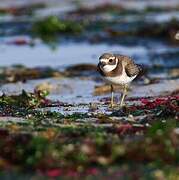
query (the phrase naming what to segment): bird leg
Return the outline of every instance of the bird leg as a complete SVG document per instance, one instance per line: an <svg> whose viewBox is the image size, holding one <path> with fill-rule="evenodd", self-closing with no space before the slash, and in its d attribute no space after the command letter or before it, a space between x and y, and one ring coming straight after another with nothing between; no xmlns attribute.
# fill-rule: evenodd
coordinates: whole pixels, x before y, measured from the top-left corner
<svg viewBox="0 0 179 180"><path fill-rule="evenodd" d="M113 85L111 85L111 105L112 109L114 105L114 92Z"/></svg>
<svg viewBox="0 0 179 180"><path fill-rule="evenodd" d="M124 88L124 90L123 91L121 100L120 105L121 108L124 104L124 100L127 94L127 85L125 83Z"/></svg>

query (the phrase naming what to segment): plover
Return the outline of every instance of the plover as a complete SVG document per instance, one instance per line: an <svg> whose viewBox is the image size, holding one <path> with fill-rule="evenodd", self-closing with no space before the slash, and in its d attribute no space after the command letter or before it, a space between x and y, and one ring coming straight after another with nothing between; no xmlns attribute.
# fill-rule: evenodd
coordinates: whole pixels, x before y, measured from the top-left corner
<svg viewBox="0 0 179 180"><path fill-rule="evenodd" d="M136 78L140 71L140 67L134 63L132 59L130 57L118 54L104 53L99 58L98 69L100 73L104 79L111 87L111 106L112 108L114 104L113 87L114 84L119 85L123 85L124 89L123 90L122 96L120 104L121 108L123 105L124 101L127 91L128 85Z"/></svg>

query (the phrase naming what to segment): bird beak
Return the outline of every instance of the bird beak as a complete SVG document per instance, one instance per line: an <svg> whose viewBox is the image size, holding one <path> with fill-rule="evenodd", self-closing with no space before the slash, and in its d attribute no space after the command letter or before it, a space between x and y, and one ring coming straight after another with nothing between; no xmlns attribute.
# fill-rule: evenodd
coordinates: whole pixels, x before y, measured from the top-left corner
<svg viewBox="0 0 179 180"><path fill-rule="evenodd" d="M103 67L106 65L106 62L102 61L101 60L99 64L102 68Z"/></svg>

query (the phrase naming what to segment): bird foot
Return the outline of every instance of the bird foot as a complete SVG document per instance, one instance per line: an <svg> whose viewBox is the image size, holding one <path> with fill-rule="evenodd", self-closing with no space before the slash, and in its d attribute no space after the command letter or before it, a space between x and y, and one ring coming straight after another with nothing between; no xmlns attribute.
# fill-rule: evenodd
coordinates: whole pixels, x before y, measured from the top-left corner
<svg viewBox="0 0 179 180"><path fill-rule="evenodd" d="M125 103L121 104L120 103L119 108L122 109L127 107L127 104Z"/></svg>
<svg viewBox="0 0 179 180"><path fill-rule="evenodd" d="M121 108L126 107L126 103L120 103L119 107Z"/></svg>
<svg viewBox="0 0 179 180"><path fill-rule="evenodd" d="M109 105L109 109L112 110L122 110L126 108L128 106L125 104L121 104L123 105L119 104L121 105L117 104L112 104L114 105Z"/></svg>
<svg viewBox="0 0 179 180"><path fill-rule="evenodd" d="M117 106L117 104L110 104L109 107L111 109L118 107Z"/></svg>

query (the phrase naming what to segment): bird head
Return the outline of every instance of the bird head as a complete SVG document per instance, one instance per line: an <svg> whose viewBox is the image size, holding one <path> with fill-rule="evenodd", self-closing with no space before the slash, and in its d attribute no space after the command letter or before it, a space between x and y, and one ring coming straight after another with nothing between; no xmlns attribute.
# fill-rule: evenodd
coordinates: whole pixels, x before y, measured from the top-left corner
<svg viewBox="0 0 179 180"><path fill-rule="evenodd" d="M102 71L107 73L113 70L117 67L118 60L115 55L114 55L110 53L106 53L102 54L99 58L99 63L98 65L99 67Z"/></svg>

